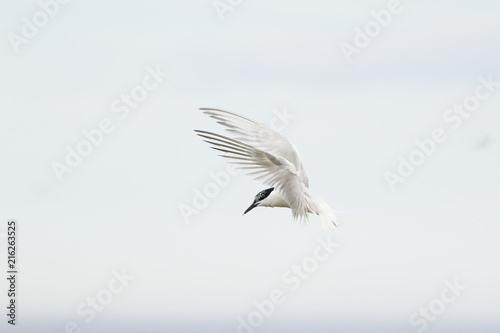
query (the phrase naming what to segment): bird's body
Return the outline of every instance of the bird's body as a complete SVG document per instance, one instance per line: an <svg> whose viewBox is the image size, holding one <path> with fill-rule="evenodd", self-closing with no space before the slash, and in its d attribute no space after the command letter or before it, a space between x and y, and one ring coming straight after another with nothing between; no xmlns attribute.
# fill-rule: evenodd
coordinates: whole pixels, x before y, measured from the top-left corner
<svg viewBox="0 0 500 333"><path fill-rule="evenodd" d="M260 202L259 206L268 207L281 207L290 208L290 207L283 196L281 195L279 191L273 191L264 199Z"/></svg>
<svg viewBox="0 0 500 333"><path fill-rule="evenodd" d="M230 159L237 167L246 171L252 175L256 175L256 179L263 180L264 184L274 187L262 191L257 194L251 206L243 214L258 206L271 207L286 207L290 208L295 219L307 219L307 213L313 213L319 215L324 228L331 231L340 220L339 216L329 208L327 204L310 192L308 179L298 152L294 146L285 136L262 124L232 112L217 109L201 108L206 114L215 119L227 129L235 138L231 138L206 131L196 130L197 134L210 144L212 148L222 153L220 156Z"/></svg>

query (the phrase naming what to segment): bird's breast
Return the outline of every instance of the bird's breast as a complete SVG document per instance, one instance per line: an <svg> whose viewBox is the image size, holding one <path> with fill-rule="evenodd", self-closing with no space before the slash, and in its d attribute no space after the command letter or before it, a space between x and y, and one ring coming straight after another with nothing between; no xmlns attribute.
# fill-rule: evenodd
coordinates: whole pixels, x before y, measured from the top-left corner
<svg viewBox="0 0 500 333"><path fill-rule="evenodd" d="M273 207L290 207L281 194L281 193L275 190L276 191L271 192L271 194L261 202L260 206Z"/></svg>

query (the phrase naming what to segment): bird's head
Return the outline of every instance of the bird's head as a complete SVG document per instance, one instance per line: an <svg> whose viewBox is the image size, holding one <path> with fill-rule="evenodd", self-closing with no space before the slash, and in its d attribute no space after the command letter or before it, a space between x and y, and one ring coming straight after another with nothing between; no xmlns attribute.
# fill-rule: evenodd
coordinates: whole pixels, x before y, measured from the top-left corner
<svg viewBox="0 0 500 333"><path fill-rule="evenodd" d="M243 214L244 215L254 208L260 205L264 199L266 199L271 193L274 189L274 187L267 189L260 192L256 195L252 204Z"/></svg>

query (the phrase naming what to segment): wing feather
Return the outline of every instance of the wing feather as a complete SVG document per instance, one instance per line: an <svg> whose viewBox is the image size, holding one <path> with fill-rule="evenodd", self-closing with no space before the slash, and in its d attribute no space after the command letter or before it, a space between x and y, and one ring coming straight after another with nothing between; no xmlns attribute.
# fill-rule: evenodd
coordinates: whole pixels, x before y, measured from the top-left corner
<svg viewBox="0 0 500 333"><path fill-rule="evenodd" d="M220 124L226 127L226 131L232 134L239 143L243 143L251 146L261 151L269 153L273 156L284 158L294 166L298 177L305 186L309 188L309 182L297 149L285 136L269 127L253 120L235 113L225 110L210 108L199 108L206 114L217 121ZM234 140L232 139L226 138L226 140Z"/></svg>

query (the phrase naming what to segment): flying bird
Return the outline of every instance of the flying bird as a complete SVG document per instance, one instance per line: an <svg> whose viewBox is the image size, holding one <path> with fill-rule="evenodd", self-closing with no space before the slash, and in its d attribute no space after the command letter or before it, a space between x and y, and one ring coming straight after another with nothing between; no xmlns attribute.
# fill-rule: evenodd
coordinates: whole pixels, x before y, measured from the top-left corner
<svg viewBox="0 0 500 333"><path fill-rule="evenodd" d="M270 187L260 192L256 195L252 204L245 210L244 215L256 207L290 207L294 219L306 221L309 213L317 214L320 218L323 227L328 231L333 231L341 220L340 216L329 208L327 204L319 198L313 195L309 189L309 181L297 149L284 135L258 122L232 112L213 108L199 108L206 114L222 125L226 127L226 131L232 134L232 138L207 131L195 130L197 134L214 149L220 152L220 156L227 158L238 167Z"/></svg>

